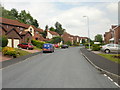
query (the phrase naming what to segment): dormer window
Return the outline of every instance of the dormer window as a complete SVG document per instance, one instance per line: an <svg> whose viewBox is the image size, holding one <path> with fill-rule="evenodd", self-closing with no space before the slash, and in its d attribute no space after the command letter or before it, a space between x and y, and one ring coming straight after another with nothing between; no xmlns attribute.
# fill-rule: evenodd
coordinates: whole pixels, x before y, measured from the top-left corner
<svg viewBox="0 0 120 90"><path fill-rule="evenodd" d="M20 28L20 31L23 31L23 28Z"/></svg>

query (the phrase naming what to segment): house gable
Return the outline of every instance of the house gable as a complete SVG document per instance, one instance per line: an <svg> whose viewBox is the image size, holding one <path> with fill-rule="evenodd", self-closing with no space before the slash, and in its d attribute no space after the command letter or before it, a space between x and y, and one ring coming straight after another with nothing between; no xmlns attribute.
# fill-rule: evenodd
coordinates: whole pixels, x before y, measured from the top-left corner
<svg viewBox="0 0 120 90"><path fill-rule="evenodd" d="M14 38L21 39L22 38L20 34L13 28L14 29L12 29L6 33L6 36L9 38Z"/></svg>

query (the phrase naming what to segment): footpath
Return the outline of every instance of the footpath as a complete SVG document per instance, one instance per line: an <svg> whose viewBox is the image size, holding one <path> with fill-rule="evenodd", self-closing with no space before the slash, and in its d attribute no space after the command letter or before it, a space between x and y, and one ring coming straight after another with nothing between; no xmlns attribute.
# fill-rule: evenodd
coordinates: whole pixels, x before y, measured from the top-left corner
<svg viewBox="0 0 120 90"><path fill-rule="evenodd" d="M106 74L108 74L108 76L110 76L114 81L115 79L116 83L117 81L120 86L120 64L118 64L107 59L92 52L84 48L82 48L80 49L84 57L96 68Z"/></svg>

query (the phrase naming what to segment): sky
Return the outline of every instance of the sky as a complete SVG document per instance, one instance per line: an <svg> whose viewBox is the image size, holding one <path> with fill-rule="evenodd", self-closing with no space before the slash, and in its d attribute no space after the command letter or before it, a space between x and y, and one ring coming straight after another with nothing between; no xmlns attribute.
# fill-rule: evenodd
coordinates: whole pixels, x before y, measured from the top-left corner
<svg viewBox="0 0 120 90"><path fill-rule="evenodd" d="M25 10L31 14L34 18L38 20L40 28L44 29L47 24L49 27L53 26L53 28L56 21L57 23L57 21L62 24L63 28L66 29L67 32L73 35L77 35L83 37L87 37L88 35L88 27L89 25L90 38L94 40L94 36L98 34L102 34L102 35L106 32L111 28L111 25L117 25L118 23L118 0L79 0L18 0L5 0L1 2L4 7L9 10L13 8L15 8L20 12L21 10ZM89 24L88 26L87 18L82 16L87 16L89 19Z"/></svg>

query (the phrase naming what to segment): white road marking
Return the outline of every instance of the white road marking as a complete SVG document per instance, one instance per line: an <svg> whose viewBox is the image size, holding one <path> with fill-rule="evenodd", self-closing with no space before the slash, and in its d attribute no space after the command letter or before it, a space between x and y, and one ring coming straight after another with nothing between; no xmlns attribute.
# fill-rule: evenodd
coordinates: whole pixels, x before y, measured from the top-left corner
<svg viewBox="0 0 120 90"><path fill-rule="evenodd" d="M114 80L109 77L108 78L108 79L112 81Z"/></svg>
<svg viewBox="0 0 120 90"><path fill-rule="evenodd" d="M107 76L105 73L104 76Z"/></svg>
<svg viewBox="0 0 120 90"><path fill-rule="evenodd" d="M114 84L120 88L120 87L115 81Z"/></svg>

